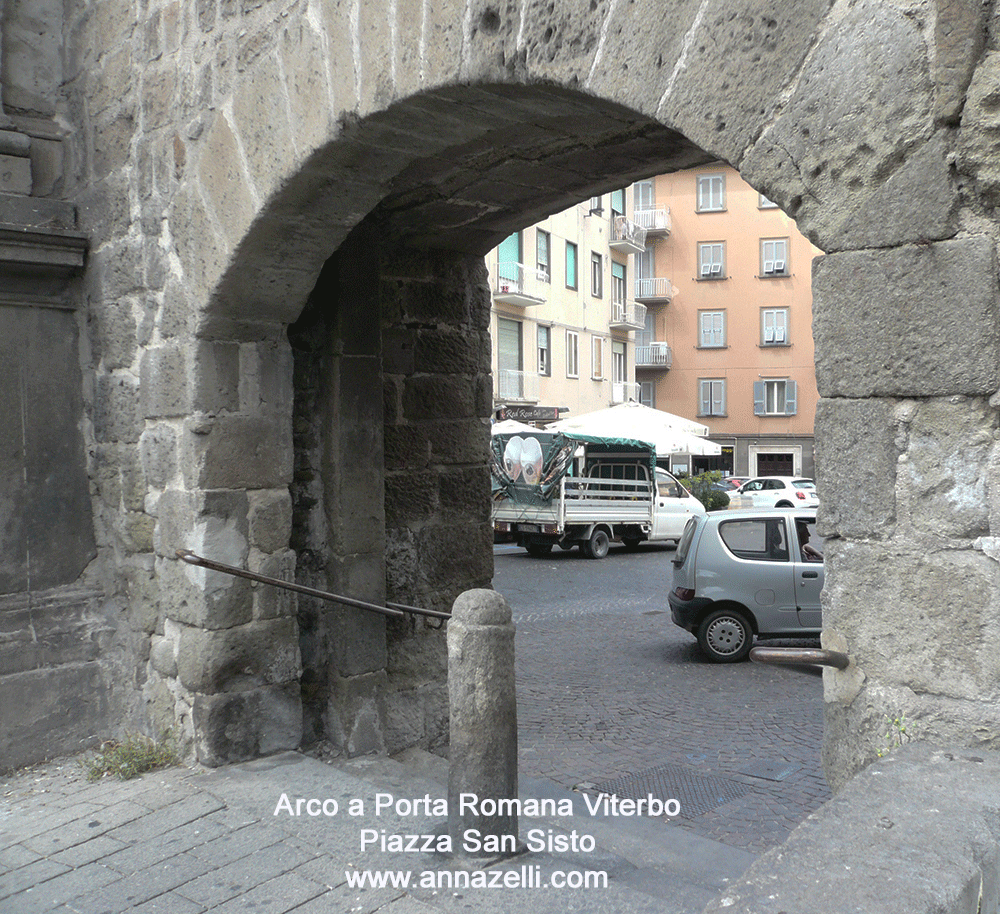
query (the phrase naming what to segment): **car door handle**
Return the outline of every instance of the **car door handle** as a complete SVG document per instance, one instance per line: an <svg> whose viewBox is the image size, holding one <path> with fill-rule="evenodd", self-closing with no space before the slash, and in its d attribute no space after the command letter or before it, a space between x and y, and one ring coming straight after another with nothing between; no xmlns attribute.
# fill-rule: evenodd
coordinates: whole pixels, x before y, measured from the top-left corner
<svg viewBox="0 0 1000 914"><path fill-rule="evenodd" d="M802 578L816 579L819 577L818 572L812 571L807 571L802 573Z"/></svg>

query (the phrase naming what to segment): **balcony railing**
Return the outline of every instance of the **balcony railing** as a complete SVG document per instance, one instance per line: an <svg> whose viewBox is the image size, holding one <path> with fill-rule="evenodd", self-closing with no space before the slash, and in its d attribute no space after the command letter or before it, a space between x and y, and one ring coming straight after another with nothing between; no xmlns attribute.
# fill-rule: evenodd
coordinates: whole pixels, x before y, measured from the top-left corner
<svg viewBox="0 0 1000 914"><path fill-rule="evenodd" d="M520 263L512 262L500 262L497 266L497 273L494 285L494 300L523 307L542 304L546 301L549 278L545 270L528 267Z"/></svg>
<svg viewBox="0 0 1000 914"><path fill-rule="evenodd" d="M539 398L539 377L538 373L504 369L499 369L495 375L496 391L496 400L501 401L521 401L536 402Z"/></svg>
<svg viewBox="0 0 1000 914"><path fill-rule="evenodd" d="M646 230L647 235L668 236L672 227L669 207L653 207L642 209L636 209L633 214L633 221L640 227Z"/></svg>
<svg viewBox="0 0 1000 914"><path fill-rule="evenodd" d="M640 402L640 384L632 382L612 382L612 403L617 404L631 401L636 402Z"/></svg>
<svg viewBox="0 0 1000 914"><path fill-rule="evenodd" d="M654 278L636 278L635 283L635 300L643 302L661 304L670 302L672 298L672 285L669 278L661 277Z"/></svg>
<svg viewBox="0 0 1000 914"><path fill-rule="evenodd" d="M636 345L634 359L636 368L669 370L672 366L672 351L668 343L662 342L654 342L643 345Z"/></svg>
<svg viewBox="0 0 1000 914"><path fill-rule="evenodd" d="M612 224L611 237L609 243L610 248L617 251L636 254L642 253L645 249L646 235L646 230L623 216L619 215L613 217Z"/></svg>
<svg viewBox="0 0 1000 914"><path fill-rule="evenodd" d="M613 302L611 319L609 324L612 329L627 330L644 329L647 309L644 305L628 302Z"/></svg>

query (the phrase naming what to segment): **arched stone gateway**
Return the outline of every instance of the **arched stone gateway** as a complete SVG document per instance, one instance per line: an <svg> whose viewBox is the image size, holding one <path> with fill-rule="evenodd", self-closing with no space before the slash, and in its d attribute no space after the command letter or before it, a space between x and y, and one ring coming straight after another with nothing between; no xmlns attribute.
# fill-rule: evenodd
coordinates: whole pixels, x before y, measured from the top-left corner
<svg viewBox="0 0 1000 914"><path fill-rule="evenodd" d="M824 640L853 658L848 672L826 672L828 777L836 787L876 753L887 716L905 713L919 735L994 748L999 735L998 495L988 480L997 455L995 394L1000 386L995 205L996 20L975 0L925 2L697 0L668 4L603 0L511 3L391 2L152 3L139 23L131 5L108 0L65 22L64 92L53 102L74 131L63 141L63 197L77 204L92 247L84 284L90 330L88 439L100 568L126 619L103 660L113 719L174 726L210 765L298 745L303 737L330 740L348 753L440 742L444 731L443 638L431 630L308 605L176 561L178 547L363 597L438 605L491 578L483 416L489 411L488 292L480 256L508 232L581 198L648 175L722 158L796 219L801 230L828 254L814 266L814 329L818 377L817 464L829 544ZM14 118L15 79L5 61L4 110Z"/></svg>

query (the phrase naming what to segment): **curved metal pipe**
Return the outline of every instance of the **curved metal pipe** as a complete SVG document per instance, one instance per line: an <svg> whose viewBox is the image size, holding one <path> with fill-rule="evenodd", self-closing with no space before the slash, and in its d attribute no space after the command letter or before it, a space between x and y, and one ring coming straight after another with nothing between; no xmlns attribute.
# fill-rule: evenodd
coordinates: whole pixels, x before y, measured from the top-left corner
<svg viewBox="0 0 1000 914"><path fill-rule="evenodd" d="M757 662L780 664L812 664L832 667L842 671L848 667L850 660L846 654L832 650L788 647L767 647L760 646L750 649L750 659Z"/></svg>

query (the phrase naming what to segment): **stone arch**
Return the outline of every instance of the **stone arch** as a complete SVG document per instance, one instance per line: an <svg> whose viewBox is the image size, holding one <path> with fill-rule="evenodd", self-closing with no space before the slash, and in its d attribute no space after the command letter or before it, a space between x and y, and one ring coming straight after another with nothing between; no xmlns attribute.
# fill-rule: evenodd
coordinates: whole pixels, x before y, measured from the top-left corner
<svg viewBox="0 0 1000 914"><path fill-rule="evenodd" d="M983 43L984 14L958 2L951 32L919 10L864 1L846 9L827 0L799 0L765 16L751 3L694 2L645 12L619 0L584 5L568 1L542 8L509 4L396 5L385 22L381 10L328 5L280 20L261 14L218 96L174 142L171 158L181 177L170 189L167 216L177 285L196 308L191 342L149 345L142 358L147 443L163 415L181 416L182 483L156 492L159 542L171 530L264 566L291 562L286 536L261 540L264 528L292 529L285 488L292 479L291 354L282 330L298 317L329 255L359 239L398 246L375 269L398 290L430 280L413 255L430 249L475 329L477 282L471 261L504 233L577 197L661 170L721 157L796 218L804 234L829 253L815 273L817 372L824 401L816 433L826 455L820 468L829 532L840 539L831 556L828 641L848 648L857 666L828 680L831 772L842 777L869 756L881 714L898 706L920 709L931 736L961 736L984 717L974 690L995 680L979 644L956 661L924 635L910 646L949 682L944 703L922 698L931 685L884 648L885 632L864 617L863 600L874 600L895 625L908 625L892 600L908 598L929 549L954 571L970 608L962 623L985 632L996 597L989 510L981 506L959 519L978 492L986 504L981 472L946 471L947 492L936 504L948 519L938 525L900 481L900 457L925 493L944 450L972 453L978 471L992 464L993 395L998 385L996 266L992 223L962 175L985 181L982 134L985 91L974 122L963 107ZM189 669L185 693L199 738L238 717L277 720L288 726L254 731L239 744L201 742L209 762L265 751L295 739L293 683L299 664L288 619L232 585L181 573L164 546L157 572L171 595L160 602L168 625L153 649L176 658L217 656L218 682ZM855 480L878 468L880 513L858 503ZM172 372L187 379L183 405L158 403ZM413 338L399 332L391 355L405 364ZM359 359L384 359L359 341ZM935 617L930 630L943 634L951 620ZM403 404L406 380L385 403ZM512 149L525 157L505 172ZM373 292L384 314L383 286ZM999 724L989 716L987 743ZM886 587L876 579L891 564ZM241 675L258 691L239 689Z"/></svg>

